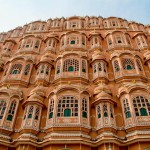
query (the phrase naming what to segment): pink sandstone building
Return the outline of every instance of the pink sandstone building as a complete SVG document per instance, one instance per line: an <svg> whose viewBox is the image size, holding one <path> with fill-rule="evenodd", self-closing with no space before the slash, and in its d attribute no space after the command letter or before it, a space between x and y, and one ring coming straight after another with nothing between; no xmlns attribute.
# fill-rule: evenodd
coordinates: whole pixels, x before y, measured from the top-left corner
<svg viewBox="0 0 150 150"><path fill-rule="evenodd" d="M8 33L0 33L0 150L150 150L150 27L136 22L129 22L125 19L113 17L106 18L90 16L82 17L75 16L67 18L48 19L47 21L35 21L7 32Z"/></svg>

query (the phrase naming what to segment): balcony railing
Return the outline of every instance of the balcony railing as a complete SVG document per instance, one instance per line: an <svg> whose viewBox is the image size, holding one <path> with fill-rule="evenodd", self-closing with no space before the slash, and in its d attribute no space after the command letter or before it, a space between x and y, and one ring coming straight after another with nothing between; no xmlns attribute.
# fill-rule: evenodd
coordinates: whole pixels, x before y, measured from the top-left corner
<svg viewBox="0 0 150 150"><path fill-rule="evenodd" d="M57 74L55 74L55 80L61 78L73 77L71 78L75 77L79 77L88 78L87 75L87 73L81 72L80 74L80 71L74 71L72 72L64 72Z"/></svg>
<svg viewBox="0 0 150 150"><path fill-rule="evenodd" d="M85 45L79 44L66 44L68 45L64 45L60 47L60 50L69 49L76 48L80 48L85 49L87 47Z"/></svg>

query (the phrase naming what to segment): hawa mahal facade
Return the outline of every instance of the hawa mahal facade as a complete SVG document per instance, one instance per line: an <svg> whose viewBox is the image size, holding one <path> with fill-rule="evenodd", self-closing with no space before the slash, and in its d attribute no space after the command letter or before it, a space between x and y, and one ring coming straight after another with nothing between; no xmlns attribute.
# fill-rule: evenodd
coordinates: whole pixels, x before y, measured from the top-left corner
<svg viewBox="0 0 150 150"><path fill-rule="evenodd" d="M14 29L5 33L0 33L0 150L150 150L150 27L136 22L129 22L125 19L113 17L106 18L98 17L82 17L75 16L67 18L48 19L47 21L36 21Z"/></svg>

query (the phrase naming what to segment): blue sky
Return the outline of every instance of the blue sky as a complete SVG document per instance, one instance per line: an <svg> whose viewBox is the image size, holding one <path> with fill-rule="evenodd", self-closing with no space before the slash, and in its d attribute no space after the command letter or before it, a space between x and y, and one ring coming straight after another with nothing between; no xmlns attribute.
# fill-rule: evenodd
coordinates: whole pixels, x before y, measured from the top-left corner
<svg viewBox="0 0 150 150"><path fill-rule="evenodd" d="M145 24L150 24L150 0L0 0L0 19L1 17L0 26L0 32L7 31L13 29L18 26L23 26L23 25L32 21L39 20L46 20L50 18L62 17L66 17L75 15L80 16L98 16L107 17L114 16L124 18L130 21L134 21L139 22Z"/></svg>

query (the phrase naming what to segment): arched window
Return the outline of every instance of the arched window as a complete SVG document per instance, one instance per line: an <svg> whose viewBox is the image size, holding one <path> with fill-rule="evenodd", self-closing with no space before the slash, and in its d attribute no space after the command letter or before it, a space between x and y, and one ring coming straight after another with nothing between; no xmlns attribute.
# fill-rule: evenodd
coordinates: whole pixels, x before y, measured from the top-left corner
<svg viewBox="0 0 150 150"><path fill-rule="evenodd" d="M141 42L143 46L146 46L147 45L146 40L144 36L140 36Z"/></svg>
<svg viewBox="0 0 150 150"><path fill-rule="evenodd" d="M6 102L4 100L0 100L0 119L2 119L5 112L6 106Z"/></svg>
<svg viewBox="0 0 150 150"><path fill-rule="evenodd" d="M28 75L30 70L30 64L28 64L25 66L24 75Z"/></svg>
<svg viewBox="0 0 150 150"><path fill-rule="evenodd" d="M64 96L58 100L57 109L57 115L58 117L62 117L66 116L64 117L71 116L78 116L78 100L74 98L76 97L72 96L71 96L67 95L69 96Z"/></svg>
<svg viewBox="0 0 150 150"><path fill-rule="evenodd" d="M64 38L62 38L61 42L61 46L64 46Z"/></svg>
<svg viewBox="0 0 150 150"><path fill-rule="evenodd" d="M140 39L137 37L136 40L137 44L139 47L142 46Z"/></svg>
<svg viewBox="0 0 150 150"><path fill-rule="evenodd" d="M106 20L104 23L104 27L107 28L108 26Z"/></svg>
<svg viewBox="0 0 150 150"><path fill-rule="evenodd" d="M10 42L7 42L4 46L4 50L11 51L13 48L14 44Z"/></svg>
<svg viewBox="0 0 150 150"><path fill-rule="evenodd" d="M111 118L114 118L113 111L113 109L111 105L110 108L110 114Z"/></svg>
<svg viewBox="0 0 150 150"><path fill-rule="evenodd" d="M120 44L124 43L124 39L123 38L121 35L115 35L115 40L116 44Z"/></svg>
<svg viewBox="0 0 150 150"><path fill-rule="evenodd" d="M32 105L29 109L28 116L28 118L32 118L33 114L33 107Z"/></svg>
<svg viewBox="0 0 150 150"><path fill-rule="evenodd" d="M124 58L122 62L123 64L123 69L126 70L131 70L135 69L135 66L133 60L126 58L125 59Z"/></svg>
<svg viewBox="0 0 150 150"><path fill-rule="evenodd" d="M124 111L126 118L130 118L131 116L130 107L127 99L124 99L123 102Z"/></svg>
<svg viewBox="0 0 150 150"><path fill-rule="evenodd" d="M27 48L31 47L32 40L30 39L25 39L23 42L23 48Z"/></svg>
<svg viewBox="0 0 150 150"><path fill-rule="evenodd" d="M93 67L94 69L93 68L94 72L95 74L97 72L96 65L95 63Z"/></svg>
<svg viewBox="0 0 150 150"><path fill-rule="evenodd" d="M98 42L98 38L96 36L95 38L95 44L99 43Z"/></svg>
<svg viewBox="0 0 150 150"><path fill-rule="evenodd" d="M60 73L60 69L61 65L59 61L57 64L56 74L59 74Z"/></svg>
<svg viewBox="0 0 150 150"><path fill-rule="evenodd" d="M115 20L110 20L110 25L113 27L117 27L118 25L117 21Z"/></svg>
<svg viewBox="0 0 150 150"><path fill-rule="evenodd" d="M106 103L105 105L104 103L103 108L104 117L108 117L108 112Z"/></svg>
<svg viewBox="0 0 150 150"><path fill-rule="evenodd" d="M74 59L68 59L64 61L63 70L63 72L68 72L75 71L79 71L79 61Z"/></svg>
<svg viewBox="0 0 150 150"><path fill-rule="evenodd" d="M35 115L35 120L38 120L39 118L40 109L38 108L36 108Z"/></svg>
<svg viewBox="0 0 150 150"><path fill-rule="evenodd" d="M136 116L146 116L150 115L150 102L147 100L149 99L147 99L143 96L136 96L133 100L133 104Z"/></svg>
<svg viewBox="0 0 150 150"><path fill-rule="evenodd" d="M84 97L82 100L82 116L83 118L87 118L87 101Z"/></svg>
<svg viewBox="0 0 150 150"><path fill-rule="evenodd" d="M111 46L112 45L112 41L111 38L108 38L107 42L108 40L108 45Z"/></svg>
<svg viewBox="0 0 150 150"><path fill-rule="evenodd" d="M100 61L98 64L98 71L102 71L102 65Z"/></svg>
<svg viewBox="0 0 150 150"><path fill-rule="evenodd" d="M40 73L44 73L45 67L44 63L41 67L40 72Z"/></svg>
<svg viewBox="0 0 150 150"><path fill-rule="evenodd" d="M52 39L49 39L47 42L47 47L53 46L52 45Z"/></svg>
<svg viewBox="0 0 150 150"><path fill-rule="evenodd" d="M42 74L46 73L44 74L48 75L50 70L49 66L48 66L44 64L42 64L39 68L37 74L39 74L39 72Z"/></svg>
<svg viewBox="0 0 150 150"><path fill-rule="evenodd" d="M7 117L7 120L12 121L13 119L13 117L15 113L16 105L16 101L12 101L11 105L10 105Z"/></svg>
<svg viewBox="0 0 150 150"><path fill-rule="evenodd" d="M101 118L101 110L99 105L97 108L97 114L98 116L96 117Z"/></svg>
<svg viewBox="0 0 150 150"><path fill-rule="evenodd" d="M20 73L22 69L22 64L17 64L13 65L11 69L10 74L20 74Z"/></svg>
<svg viewBox="0 0 150 150"><path fill-rule="evenodd" d="M106 74L107 69L105 68L107 68L106 63L103 62L103 70Z"/></svg>
<svg viewBox="0 0 150 150"><path fill-rule="evenodd" d="M53 39L53 45L51 46L55 47L56 43L55 39L54 41Z"/></svg>
<svg viewBox="0 0 150 150"><path fill-rule="evenodd" d="M82 72L86 72L86 64L85 60L82 60Z"/></svg>
<svg viewBox="0 0 150 150"><path fill-rule="evenodd" d="M82 45L85 45L85 38L86 37L82 36Z"/></svg>
<svg viewBox="0 0 150 150"><path fill-rule="evenodd" d="M44 30L45 26L43 23L41 30Z"/></svg>
<svg viewBox="0 0 150 150"><path fill-rule="evenodd" d="M49 110L49 118L48 116L49 119L53 118L53 114L54 106L54 99L50 99Z"/></svg>
<svg viewBox="0 0 150 150"><path fill-rule="evenodd" d="M50 70L49 66L47 66L46 71L46 75L50 74L49 73L49 69Z"/></svg>
<svg viewBox="0 0 150 150"><path fill-rule="evenodd" d="M39 48L40 41L38 40L36 40L35 43L34 48Z"/></svg>
<svg viewBox="0 0 150 150"><path fill-rule="evenodd" d="M26 29L27 33L28 32L30 28L29 24Z"/></svg>
<svg viewBox="0 0 150 150"><path fill-rule="evenodd" d="M121 71L120 70L119 64L117 60L114 61L114 66L115 72Z"/></svg>
<svg viewBox="0 0 150 150"><path fill-rule="evenodd" d="M140 71L143 71L141 63L139 59L136 59L137 66Z"/></svg>

